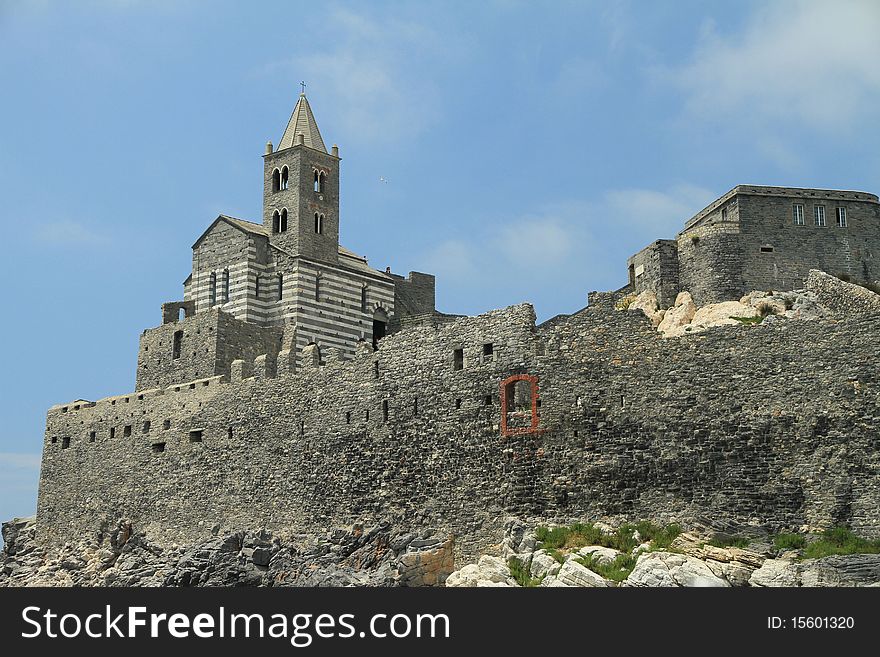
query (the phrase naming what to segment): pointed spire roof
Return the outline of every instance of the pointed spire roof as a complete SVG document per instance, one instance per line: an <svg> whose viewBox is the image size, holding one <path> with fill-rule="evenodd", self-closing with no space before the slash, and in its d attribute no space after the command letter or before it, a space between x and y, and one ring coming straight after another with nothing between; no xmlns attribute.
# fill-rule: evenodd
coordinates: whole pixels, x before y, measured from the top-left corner
<svg viewBox="0 0 880 657"><path fill-rule="evenodd" d="M296 144L296 134L303 133L305 146L327 153L325 145L322 139L313 113L304 93L300 93L299 98L280 142L277 150L286 149Z"/></svg>

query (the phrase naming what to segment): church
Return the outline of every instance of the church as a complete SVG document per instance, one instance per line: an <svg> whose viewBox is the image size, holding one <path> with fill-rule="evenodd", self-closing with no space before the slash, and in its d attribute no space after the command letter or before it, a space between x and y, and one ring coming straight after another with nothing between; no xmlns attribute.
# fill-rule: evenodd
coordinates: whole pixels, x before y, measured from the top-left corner
<svg viewBox="0 0 880 657"><path fill-rule="evenodd" d="M412 271L405 277L370 267L367 259L340 245L340 158L337 144L328 152L308 100L302 92L277 147L267 142L263 159L263 212L260 224L220 214L193 244L192 272L184 283L183 300L162 304L163 325L142 333L138 362L137 389L142 389L210 376L229 375L232 361L265 354L275 360L280 352L289 353L290 367L296 367L306 346L316 345L320 360L333 348L341 359L351 358L361 341L376 346L379 339L406 324L442 319L435 311L434 276Z"/></svg>

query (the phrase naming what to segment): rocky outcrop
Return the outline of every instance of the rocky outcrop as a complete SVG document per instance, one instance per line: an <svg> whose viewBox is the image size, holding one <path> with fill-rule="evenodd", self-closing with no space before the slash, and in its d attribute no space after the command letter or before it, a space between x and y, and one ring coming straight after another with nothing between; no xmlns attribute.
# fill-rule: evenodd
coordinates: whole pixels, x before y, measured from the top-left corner
<svg viewBox="0 0 880 657"><path fill-rule="evenodd" d="M662 320L657 327L658 332L665 337L670 337L681 335L684 331L684 327L690 323L696 312L696 307L689 292L682 292L677 295L674 305L665 312Z"/></svg>
<svg viewBox="0 0 880 657"><path fill-rule="evenodd" d="M556 575L544 579L542 586L588 587L594 588L597 587L601 588L609 586L609 582L601 576L573 559L568 559L561 567Z"/></svg>
<svg viewBox="0 0 880 657"><path fill-rule="evenodd" d="M823 587L880 586L880 554L853 554L851 555L838 555L800 561L781 559L767 559L759 569L755 570L749 581L750 586L773 587L790 587L794 586Z"/></svg>
<svg viewBox="0 0 880 657"><path fill-rule="evenodd" d="M189 546L160 547L124 519L100 542L85 540L75 545L68 544L52 554L40 549L34 540L36 524L33 518L17 519L3 525L4 545L0 586L423 586L442 585L453 570L453 539L434 536L433 532L405 533L397 531L387 522L368 528L359 525L335 530L323 536L276 536L266 531L233 533Z"/></svg>
<svg viewBox="0 0 880 657"><path fill-rule="evenodd" d="M719 547L709 542L725 544L736 537L711 528L711 523L696 531L681 533L665 548L659 549L650 540L637 545L627 553L602 545L594 545L575 548L545 549L537 539L534 531L521 521L511 519L506 525L502 546L503 558L486 556L449 576L446 586L503 586L520 585L546 587L721 587L758 586L880 586L880 554L853 554L798 560L798 552L772 548L770 535L759 525L730 526L749 547ZM506 560L519 562L527 575L513 579ZM596 522L592 525L610 538L619 534L612 525ZM632 568L631 572L615 570L622 555L627 555ZM640 540L637 532L633 532L633 541ZM815 540L818 535L807 535L807 540Z"/></svg>
<svg viewBox="0 0 880 657"><path fill-rule="evenodd" d="M821 304L831 309L838 318L845 318L874 313L880 313L880 295L862 286L845 281L821 271L813 269L809 272L806 282L806 289L814 294Z"/></svg>
<svg viewBox="0 0 880 657"><path fill-rule="evenodd" d="M655 293L651 290L645 290L636 296L634 300L628 305L627 309L631 311L641 311L651 320L652 324L655 328L661 323L665 314L665 310L661 310Z"/></svg>
<svg viewBox="0 0 880 657"><path fill-rule="evenodd" d="M515 586L516 582L512 578L509 568L502 558L486 555L482 555L477 564L470 564L458 571L453 572L446 580L446 587L480 587Z"/></svg>
<svg viewBox="0 0 880 657"><path fill-rule="evenodd" d="M545 549L537 538L535 528L517 519L508 520L500 547L502 555L487 554L453 572L454 540L429 531L399 532L386 522L372 527L356 525L317 536L279 536L266 531L232 533L188 546L161 547L126 520L119 521L100 541L84 540L47 553L35 542L36 524L33 518L22 518L3 524L4 549L0 555L0 586L398 586L509 587L522 585L548 587L679 587L880 586L880 554L851 554L799 560L797 551L774 550L761 528L745 527L752 532L748 548L716 547L707 543L719 536L710 530L682 533L662 550L634 533L624 552L602 544L560 549ZM613 525L600 525L608 538L619 534ZM616 570L626 561L630 570Z"/></svg>
<svg viewBox="0 0 880 657"><path fill-rule="evenodd" d="M624 582L624 586L643 587L729 587L730 583L715 574L704 561L690 556L675 553L656 551L640 555L634 569Z"/></svg>
<svg viewBox="0 0 880 657"><path fill-rule="evenodd" d="M698 333L713 327L749 323L773 322L783 320L813 320L833 317L834 313L819 301L817 294L808 290L797 290L792 292L754 291L739 299L710 304L697 308L694 304L690 294L686 292L679 293L673 306L665 312L658 309L653 291L641 292L627 308L631 310L642 310L663 337L669 338Z"/></svg>

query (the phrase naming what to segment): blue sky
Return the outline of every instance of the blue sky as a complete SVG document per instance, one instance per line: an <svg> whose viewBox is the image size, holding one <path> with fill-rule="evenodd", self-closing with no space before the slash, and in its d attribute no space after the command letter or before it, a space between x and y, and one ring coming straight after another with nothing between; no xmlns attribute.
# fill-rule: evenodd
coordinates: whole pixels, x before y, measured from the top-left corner
<svg viewBox="0 0 880 657"><path fill-rule="evenodd" d="M739 182L880 191L880 2L828 2L561 2L140 2L136 0L54 2L0 1L0 215L5 242L0 267L6 296L0 331L4 348L0 426L0 518L33 513L45 410L52 404L81 397L92 399L133 390L138 334L159 322L159 304L182 297L182 282L190 270L191 245L219 212L260 220L263 145L280 138L303 79L325 142L341 146L341 242L379 268L436 273L438 309L469 314L530 300L541 319L583 307L588 290L617 288L626 281L625 257L656 238L673 237L686 218Z"/></svg>

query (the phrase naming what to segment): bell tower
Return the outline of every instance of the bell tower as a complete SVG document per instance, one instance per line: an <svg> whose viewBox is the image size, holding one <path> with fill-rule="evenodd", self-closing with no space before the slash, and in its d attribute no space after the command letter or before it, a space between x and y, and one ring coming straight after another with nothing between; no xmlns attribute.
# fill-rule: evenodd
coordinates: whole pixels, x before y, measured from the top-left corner
<svg viewBox="0 0 880 657"><path fill-rule="evenodd" d="M330 263L337 263L339 239L339 164L338 147L334 145L330 154L326 149L307 98L302 91L276 151L268 142L264 158L264 197L263 222L272 243L294 255Z"/></svg>

